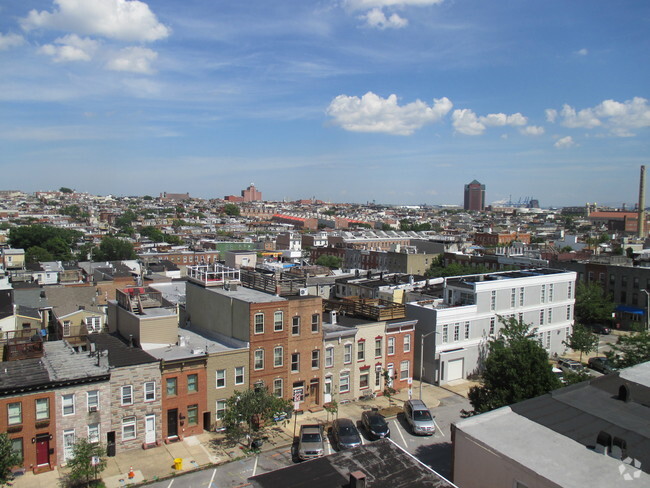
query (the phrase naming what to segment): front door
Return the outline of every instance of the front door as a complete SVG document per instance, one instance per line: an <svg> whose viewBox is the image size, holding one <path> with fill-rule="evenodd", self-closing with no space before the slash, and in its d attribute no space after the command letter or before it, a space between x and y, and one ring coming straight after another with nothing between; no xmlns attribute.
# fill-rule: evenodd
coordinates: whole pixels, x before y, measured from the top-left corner
<svg viewBox="0 0 650 488"><path fill-rule="evenodd" d="M311 403L312 405L316 405L320 404L320 388L319 381L317 380L311 380L309 387L310 388L309 390L311 398Z"/></svg>
<svg viewBox="0 0 650 488"><path fill-rule="evenodd" d="M325 378L324 389L324 403L327 403L331 402L332 398L332 379L331 377L327 377Z"/></svg>
<svg viewBox="0 0 650 488"><path fill-rule="evenodd" d="M73 454L73 450L75 442L75 433L73 429L69 430L65 430L63 433L63 448L64 462L66 462L72 458Z"/></svg>
<svg viewBox="0 0 650 488"><path fill-rule="evenodd" d="M176 437L178 434L178 409L169 409L167 416L167 437Z"/></svg>
<svg viewBox="0 0 650 488"><path fill-rule="evenodd" d="M145 444L153 444L156 442L155 419L155 415L147 415L145 418Z"/></svg>
<svg viewBox="0 0 650 488"><path fill-rule="evenodd" d="M36 455L37 465L40 466L49 465L49 434L37 436L36 445Z"/></svg>
<svg viewBox="0 0 650 488"><path fill-rule="evenodd" d="M394 373L394 366L393 364L389 364L387 368L388 374L388 387L392 387L393 383Z"/></svg>

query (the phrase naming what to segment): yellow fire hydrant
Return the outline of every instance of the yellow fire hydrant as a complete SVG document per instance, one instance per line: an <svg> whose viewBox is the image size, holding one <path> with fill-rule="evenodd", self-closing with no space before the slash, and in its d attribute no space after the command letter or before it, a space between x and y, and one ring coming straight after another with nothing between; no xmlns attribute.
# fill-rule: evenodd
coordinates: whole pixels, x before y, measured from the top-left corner
<svg viewBox="0 0 650 488"><path fill-rule="evenodd" d="M174 466L175 470L181 470L184 468L182 467L183 459L181 458L176 458L174 461Z"/></svg>

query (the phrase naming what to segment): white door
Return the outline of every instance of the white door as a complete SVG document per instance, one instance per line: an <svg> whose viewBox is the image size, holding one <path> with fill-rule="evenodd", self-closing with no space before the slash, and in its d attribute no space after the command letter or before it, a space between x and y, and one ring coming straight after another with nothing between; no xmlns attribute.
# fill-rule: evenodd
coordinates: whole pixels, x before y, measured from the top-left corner
<svg viewBox="0 0 650 488"><path fill-rule="evenodd" d="M452 360L447 362L447 381L457 380L463 378L463 360L461 357L460 359Z"/></svg>
<svg viewBox="0 0 650 488"><path fill-rule="evenodd" d="M153 444L156 442L155 419L155 415L147 415L145 419L145 444Z"/></svg>
<svg viewBox="0 0 650 488"><path fill-rule="evenodd" d="M66 462L73 457L73 450L75 442L75 433L74 429L70 430L65 430L63 433L63 446L64 462Z"/></svg>
<svg viewBox="0 0 650 488"><path fill-rule="evenodd" d="M327 377L325 378L324 389L324 403L328 403L331 402L332 398L331 391L332 393L332 379L331 377Z"/></svg>
<svg viewBox="0 0 650 488"><path fill-rule="evenodd" d="M388 387L392 387L394 375L394 366L391 362L391 364L389 364L387 368L388 374Z"/></svg>

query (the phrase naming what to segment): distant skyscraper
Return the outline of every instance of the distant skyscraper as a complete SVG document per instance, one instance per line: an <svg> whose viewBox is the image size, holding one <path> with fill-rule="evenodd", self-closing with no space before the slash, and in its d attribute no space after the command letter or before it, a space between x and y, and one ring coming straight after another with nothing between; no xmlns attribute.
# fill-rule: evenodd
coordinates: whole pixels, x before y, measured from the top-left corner
<svg viewBox="0 0 650 488"><path fill-rule="evenodd" d="M464 186L464 209L469 210L482 211L485 207L485 186L476 180L473 180L472 182Z"/></svg>

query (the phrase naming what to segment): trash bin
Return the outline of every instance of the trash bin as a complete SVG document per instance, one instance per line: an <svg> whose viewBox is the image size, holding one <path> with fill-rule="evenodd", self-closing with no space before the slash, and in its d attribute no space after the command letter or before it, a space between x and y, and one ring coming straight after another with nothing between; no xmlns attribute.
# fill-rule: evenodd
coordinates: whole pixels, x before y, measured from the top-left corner
<svg viewBox="0 0 650 488"><path fill-rule="evenodd" d="M182 462L183 462L182 458L178 458L174 459L174 466L175 470L182 470Z"/></svg>

